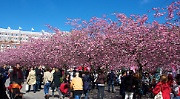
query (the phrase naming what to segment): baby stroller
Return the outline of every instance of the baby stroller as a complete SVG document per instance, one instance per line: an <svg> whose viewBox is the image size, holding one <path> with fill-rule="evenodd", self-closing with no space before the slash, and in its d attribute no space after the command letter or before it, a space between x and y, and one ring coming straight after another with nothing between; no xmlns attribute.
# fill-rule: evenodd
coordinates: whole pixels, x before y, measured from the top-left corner
<svg viewBox="0 0 180 99"><path fill-rule="evenodd" d="M19 88L11 88L13 89L9 90L9 93L10 99L22 99L23 94L21 93Z"/></svg>
<svg viewBox="0 0 180 99"><path fill-rule="evenodd" d="M22 87L22 86L14 82L8 86L9 94L10 99L22 99L23 97L23 95L20 91L20 90Z"/></svg>
<svg viewBox="0 0 180 99"><path fill-rule="evenodd" d="M69 84L67 83L62 83L60 86L60 90L63 96L63 99L66 97L69 97L70 96L69 89Z"/></svg>

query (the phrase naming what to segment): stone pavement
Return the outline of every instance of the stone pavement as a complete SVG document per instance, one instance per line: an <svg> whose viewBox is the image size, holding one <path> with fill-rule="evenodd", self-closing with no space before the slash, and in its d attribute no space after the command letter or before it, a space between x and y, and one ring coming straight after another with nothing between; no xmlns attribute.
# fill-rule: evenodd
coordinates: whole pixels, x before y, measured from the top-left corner
<svg viewBox="0 0 180 99"><path fill-rule="evenodd" d="M44 90L43 89L39 91L38 91L35 93L32 92L34 91L27 92L29 93L26 93L25 88L25 84L24 82L23 87L21 90L22 93L24 93L23 97L25 98L23 99L44 99ZM105 98L103 99L121 99L121 96L119 94L119 88L117 85L115 88L115 93L111 93L107 92L107 87L105 87ZM95 90L91 90L89 94L89 99L97 99L97 89L93 89ZM58 92L55 92L55 96L53 97L51 96L50 99L58 99L57 94L58 96ZM6 82L6 86L10 85L9 84L9 78ZM70 99L67 97L63 98L66 99ZM48 91L51 93L49 94L52 94L52 91ZM147 99L149 98L145 98L145 97L142 99ZM33 89L31 85L31 90ZM83 99L83 95L82 98Z"/></svg>

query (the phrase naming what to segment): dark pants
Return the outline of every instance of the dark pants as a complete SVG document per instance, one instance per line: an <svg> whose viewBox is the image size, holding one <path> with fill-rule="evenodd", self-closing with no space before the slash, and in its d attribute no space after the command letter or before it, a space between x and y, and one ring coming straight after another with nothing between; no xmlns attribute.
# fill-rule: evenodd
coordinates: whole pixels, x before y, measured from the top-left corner
<svg viewBox="0 0 180 99"><path fill-rule="evenodd" d="M112 92L114 92L114 81L113 80L109 80L108 83L108 92L110 92L110 86L112 86Z"/></svg>
<svg viewBox="0 0 180 99"><path fill-rule="evenodd" d="M40 83L41 83L40 80L37 80L36 83L36 90L40 89L41 88Z"/></svg>
<svg viewBox="0 0 180 99"><path fill-rule="evenodd" d="M83 92L83 90L74 90L74 94L73 92L75 99L80 99L81 96Z"/></svg>
<svg viewBox="0 0 180 99"><path fill-rule="evenodd" d="M36 92L36 84L32 85L33 87L33 91ZM29 92L31 88L31 85L29 85L28 90Z"/></svg>
<svg viewBox="0 0 180 99"><path fill-rule="evenodd" d="M98 99L103 99L104 97L104 90L105 86L98 86Z"/></svg>

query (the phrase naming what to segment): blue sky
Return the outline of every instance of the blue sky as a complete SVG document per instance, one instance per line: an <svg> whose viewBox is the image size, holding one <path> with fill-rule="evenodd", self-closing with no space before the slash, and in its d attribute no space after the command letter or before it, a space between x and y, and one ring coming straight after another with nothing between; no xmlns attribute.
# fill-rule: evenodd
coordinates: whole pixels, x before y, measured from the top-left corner
<svg viewBox="0 0 180 99"><path fill-rule="evenodd" d="M83 20L88 20L92 17L94 16L101 17L105 14L110 16L113 13L124 13L127 15L134 14L138 14L142 15L153 8L154 7L165 7L171 3L173 1L177 1L175 0L0 0L0 28L7 28L8 26L12 29L18 29L19 25L23 30L31 31L31 28L34 28L34 31L39 31L43 30L48 31L49 29L44 25L48 24L52 25L50 26L56 27L63 31L68 31L72 28L71 27L70 25L66 25L65 22L67 22L67 18L69 18L74 19L79 18ZM149 17L150 21L155 19L153 17ZM151 13L149 13L149 16L152 16Z"/></svg>

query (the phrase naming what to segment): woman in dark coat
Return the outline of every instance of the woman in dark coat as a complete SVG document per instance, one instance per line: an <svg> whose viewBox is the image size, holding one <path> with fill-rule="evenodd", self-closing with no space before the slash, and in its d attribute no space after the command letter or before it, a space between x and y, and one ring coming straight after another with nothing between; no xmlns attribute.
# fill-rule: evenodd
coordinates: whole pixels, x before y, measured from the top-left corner
<svg viewBox="0 0 180 99"><path fill-rule="evenodd" d="M53 86L50 87L55 87L51 89L56 89L58 91L60 98L62 95L59 89L60 85L62 82L61 83L60 79L62 76L62 75L61 71L57 68L56 68L54 73L53 76ZM53 91L54 93L54 90Z"/></svg>
<svg viewBox="0 0 180 99"><path fill-rule="evenodd" d="M9 99L6 93L6 88L4 84L2 75L0 75L0 99Z"/></svg>

